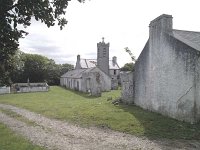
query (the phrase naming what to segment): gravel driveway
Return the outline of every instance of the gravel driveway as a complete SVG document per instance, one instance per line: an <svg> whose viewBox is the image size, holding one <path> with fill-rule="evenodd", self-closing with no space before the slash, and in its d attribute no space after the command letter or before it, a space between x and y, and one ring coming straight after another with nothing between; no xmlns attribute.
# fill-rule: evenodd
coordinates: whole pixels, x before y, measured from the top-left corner
<svg viewBox="0 0 200 150"><path fill-rule="evenodd" d="M137 149L146 150L170 150L174 149L195 150L200 150L200 142L194 140L190 141L184 140L166 140L168 139L151 140L146 137L139 137L110 130L107 129L105 130L97 128L85 128L67 123L67 122L47 118L39 114L32 112L28 111L28 110L16 107L10 105L0 104L0 109L9 110L18 114L32 122L35 122L32 124L26 122L26 121L22 122L3 113L0 113L0 122L5 124L14 131L19 134L23 136L31 141L35 144L45 147L50 150L90 150L88 149L95 150L115 150L120 149L125 150L123 149L133 150Z"/></svg>

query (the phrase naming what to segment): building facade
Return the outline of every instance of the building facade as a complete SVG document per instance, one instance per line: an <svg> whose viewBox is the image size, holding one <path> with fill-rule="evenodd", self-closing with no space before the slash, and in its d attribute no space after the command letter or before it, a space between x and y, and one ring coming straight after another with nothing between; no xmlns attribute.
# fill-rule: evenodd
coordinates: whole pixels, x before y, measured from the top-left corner
<svg viewBox="0 0 200 150"><path fill-rule="evenodd" d="M93 95L98 96L102 95L100 93L104 91L108 91L112 89L117 89L118 87L119 67L117 63L117 58L113 56L113 60L109 60L109 43L105 43L103 38L102 42L97 43L97 59L81 59L80 55L77 55L77 59L75 69L66 73L65 74L61 76L60 81L61 86L64 86L68 88L84 92L89 92Z"/></svg>
<svg viewBox="0 0 200 150"><path fill-rule="evenodd" d="M137 61L135 65L135 72L133 80L134 86L134 93L133 97L132 102L141 107L148 110L160 113L167 116L192 123L200 121L200 51L200 32L196 32L179 30L174 30L172 27L172 16L163 14L157 18L152 21L149 26L149 38Z"/></svg>
<svg viewBox="0 0 200 150"><path fill-rule="evenodd" d="M102 42L97 43L97 59L81 59L80 55L77 55L77 59L75 69L86 69L94 67L98 67L101 70L106 74L111 77L111 88L113 89L117 89L118 87L118 83L120 71L120 68L117 62L117 57L115 56L112 57L112 60L109 60L109 43L105 43L104 38L103 38Z"/></svg>
<svg viewBox="0 0 200 150"><path fill-rule="evenodd" d="M91 95L96 96L101 96L101 92L110 91L111 89L111 78L98 68L96 67L92 67L94 68L82 69L76 69L68 72L61 76L60 81L61 86L63 86L74 90L91 93Z"/></svg>

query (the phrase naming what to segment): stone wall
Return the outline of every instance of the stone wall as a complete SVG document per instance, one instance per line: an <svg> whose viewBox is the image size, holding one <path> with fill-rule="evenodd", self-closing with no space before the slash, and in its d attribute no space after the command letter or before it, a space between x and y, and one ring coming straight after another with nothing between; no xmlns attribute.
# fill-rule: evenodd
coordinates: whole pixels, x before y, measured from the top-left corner
<svg viewBox="0 0 200 150"><path fill-rule="evenodd" d="M111 80L109 76L107 75L102 71L98 68L94 68L92 71L88 72L84 72L82 76L82 91L84 92L88 92L88 91L92 94L90 95L97 96L101 96L101 93L106 91L110 91L111 89Z"/></svg>
<svg viewBox="0 0 200 150"><path fill-rule="evenodd" d="M118 88L118 79L111 79L111 89L113 90L117 90Z"/></svg>
<svg viewBox="0 0 200 150"><path fill-rule="evenodd" d="M121 72L120 75L121 81L122 91L121 95L123 103L130 104L134 102L134 83L133 76L133 72Z"/></svg>
<svg viewBox="0 0 200 150"><path fill-rule="evenodd" d="M12 86L14 90L13 92L21 93L34 92L44 92L49 90L49 87L47 83L17 83Z"/></svg>
<svg viewBox="0 0 200 150"><path fill-rule="evenodd" d="M0 94L9 94L10 92L10 87L3 86L5 87L0 87Z"/></svg>

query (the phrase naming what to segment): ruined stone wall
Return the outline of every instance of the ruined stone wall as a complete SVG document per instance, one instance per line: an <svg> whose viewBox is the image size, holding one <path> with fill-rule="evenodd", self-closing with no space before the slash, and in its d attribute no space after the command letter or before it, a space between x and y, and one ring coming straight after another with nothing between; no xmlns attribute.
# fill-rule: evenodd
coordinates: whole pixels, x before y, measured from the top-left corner
<svg viewBox="0 0 200 150"><path fill-rule="evenodd" d="M47 83L17 83L12 85L13 89L12 87L12 92L22 93L33 92L41 92L48 91L49 89L49 87Z"/></svg>
<svg viewBox="0 0 200 150"><path fill-rule="evenodd" d="M103 72L98 68L94 68L92 71L83 73L82 78L82 90L85 92L89 92L93 95L96 96L100 96L101 94L101 92L110 91L111 89L111 78Z"/></svg>
<svg viewBox="0 0 200 150"><path fill-rule="evenodd" d="M113 90L117 90L118 88L118 79L117 78L113 78L112 80L111 78L111 89Z"/></svg>
<svg viewBox="0 0 200 150"><path fill-rule="evenodd" d="M5 87L0 87L0 94L9 94L10 92L10 87L3 86Z"/></svg>
<svg viewBox="0 0 200 150"><path fill-rule="evenodd" d="M130 104L134 102L134 83L133 76L133 72L121 72L120 74L121 84L122 90L121 95L123 103Z"/></svg>
<svg viewBox="0 0 200 150"><path fill-rule="evenodd" d="M82 87L84 91L84 92L88 92L91 93L92 96L101 96L102 91L101 86L101 74L98 72L86 72L88 73L84 73L82 77L83 83L84 86Z"/></svg>

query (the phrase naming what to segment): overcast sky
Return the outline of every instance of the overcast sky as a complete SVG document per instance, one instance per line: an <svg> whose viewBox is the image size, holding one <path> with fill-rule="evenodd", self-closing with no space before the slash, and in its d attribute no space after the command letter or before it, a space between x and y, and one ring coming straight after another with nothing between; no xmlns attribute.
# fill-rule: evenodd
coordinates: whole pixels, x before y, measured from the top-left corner
<svg viewBox="0 0 200 150"><path fill-rule="evenodd" d="M138 57L148 39L149 33L149 25L150 21L162 14L168 14L173 16L173 28L181 30L200 31L200 1L198 0L124 0L90 0L83 4L78 2L77 0L71 0L67 9L66 18L68 21L67 27L60 31L58 26L48 28L39 22L33 21L32 22L31 26L26 29L30 34L20 41L20 49L25 52L28 53L40 54L53 59L58 63L69 63L75 65L77 53L81 55L81 58L96 59L97 47L97 43L101 41L103 36L105 38L105 42L110 42L110 60L113 56L117 56L118 63L121 67L126 63L131 62L130 56L124 51L124 47L129 47L135 56Z"/></svg>

